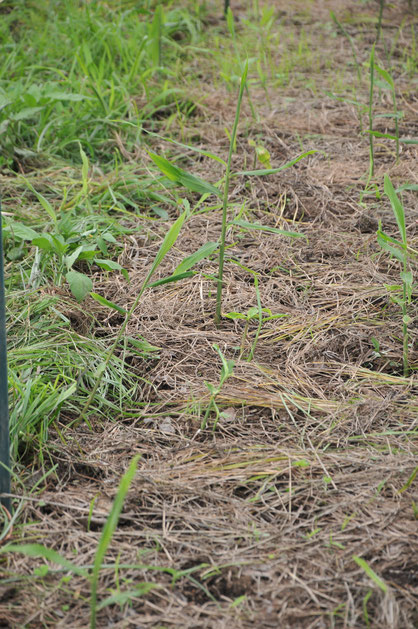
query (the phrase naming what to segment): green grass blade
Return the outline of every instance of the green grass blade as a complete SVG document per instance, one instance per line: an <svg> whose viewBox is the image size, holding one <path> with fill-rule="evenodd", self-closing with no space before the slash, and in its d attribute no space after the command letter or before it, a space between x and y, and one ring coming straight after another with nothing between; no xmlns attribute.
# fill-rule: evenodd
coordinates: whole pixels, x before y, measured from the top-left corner
<svg viewBox="0 0 418 629"><path fill-rule="evenodd" d="M301 160L310 155L314 154L319 151L314 149L303 153L294 159L286 163L280 167L271 169L263 169L248 171L240 171L235 173L231 176L261 176L272 175L280 172L294 165Z"/></svg>
<svg viewBox="0 0 418 629"><path fill-rule="evenodd" d="M128 469L122 478L120 482L118 491L113 503L112 508L105 524L103 530L96 552L91 580L91 589L90 608L91 612L90 625L91 629L95 629L96 625L97 599L97 589L100 570L107 550L117 526L125 498L136 472L138 461L141 455L136 455L132 460Z"/></svg>
<svg viewBox="0 0 418 629"><path fill-rule="evenodd" d="M370 579L385 593L388 591L388 586L374 571L363 558L353 555L353 559L359 567L361 567Z"/></svg>
<svg viewBox="0 0 418 629"><path fill-rule="evenodd" d="M102 305L110 308L120 313L121 314L126 314L127 311L122 307L94 292L90 292L90 296L96 301Z"/></svg>
<svg viewBox="0 0 418 629"><path fill-rule="evenodd" d="M235 225L240 227L244 229L264 231L283 235L296 238L303 238L307 239L306 235L301 233L283 230L274 227L266 226L256 223L252 223L245 221L236 219L228 225Z"/></svg>
<svg viewBox="0 0 418 629"><path fill-rule="evenodd" d="M26 185L36 197L41 204L44 209L50 217L56 224L57 221L57 215L54 209L47 199L43 195L36 191L32 185L26 178L22 177Z"/></svg>
<svg viewBox="0 0 418 629"><path fill-rule="evenodd" d="M173 274L179 274L184 272L188 270L193 267L197 263L213 254L218 247L218 242L207 242L195 252L186 258L178 265Z"/></svg>
<svg viewBox="0 0 418 629"><path fill-rule="evenodd" d="M385 173L384 180L384 190L390 201L398 226L400 232L402 237L402 241L405 247L407 243L406 233L405 218L404 210L402 205L396 193L392 183L389 177Z"/></svg>
<svg viewBox="0 0 418 629"><path fill-rule="evenodd" d="M151 288L163 285L169 283L171 283L179 281L183 279L186 279L193 276L195 272L191 271L189 271L179 274L177 274L166 277L151 283L152 284L148 284L148 287Z"/></svg>
<svg viewBox="0 0 418 629"><path fill-rule="evenodd" d="M4 546L0 547L0 552L2 554L11 552L20 553L29 557L39 557L56 564L69 571L80 576L87 577L89 572L85 569L72 563L55 551L40 544L29 544L17 545L9 544Z"/></svg>

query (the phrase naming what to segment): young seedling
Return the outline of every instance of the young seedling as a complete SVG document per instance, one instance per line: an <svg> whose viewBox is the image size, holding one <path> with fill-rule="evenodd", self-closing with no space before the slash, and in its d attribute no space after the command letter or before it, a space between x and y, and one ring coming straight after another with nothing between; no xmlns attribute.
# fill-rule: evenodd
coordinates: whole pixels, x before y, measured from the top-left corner
<svg viewBox="0 0 418 629"><path fill-rule="evenodd" d="M117 526L127 493L135 475L140 456L136 455L132 460L127 471L121 479L118 490L98 543L92 568L80 566L68 560L57 552L43 545L34 543L20 545L8 544L0 547L0 553L20 553L29 557L38 557L57 565L66 572L86 579L90 584L90 629L96 629L97 623L97 611L107 606L119 603L122 604L134 598L145 594L153 588L159 587L152 583L139 583L136 588L116 594L103 600L98 605L97 598L98 582L104 559ZM38 576L46 576L49 572L49 567L45 564L39 568L35 569Z"/></svg>
<svg viewBox="0 0 418 629"><path fill-rule="evenodd" d="M227 215L229 192L230 179L232 155L234 149L239 119L242 100L248 72L248 60L245 65L241 80L236 109L235 118L230 140L229 152L227 161L223 197L222 223L219 253L218 280L216 300L215 325L219 325L221 318L221 311L223 282L224 258L227 224Z"/></svg>
<svg viewBox="0 0 418 629"><path fill-rule="evenodd" d="M221 320L221 313L226 232L228 227L232 225L241 227L242 229L259 230L294 237L306 237L301 234L239 220L234 220L228 224L228 211L230 179L234 176L264 176L276 174L294 165L304 158L317 152L316 150L310 150L303 153L294 159L277 168L271 168L231 173L231 163L235 145L242 100L248 72L248 62L246 62L241 78L234 123L230 138L228 158L226 163L219 158L205 152L204 154L225 165L225 171L222 208L222 224L220 238L215 317L215 325L219 325ZM190 191L205 195L213 194L221 197L220 190L211 184L199 178L188 173L168 160L154 153L149 152L150 157L162 173L170 180L178 185L186 187Z"/></svg>
<svg viewBox="0 0 418 629"><path fill-rule="evenodd" d="M407 307L411 302L413 278L412 272L408 267L408 246L406 232L405 214L403 206L397 195L395 190L389 177L385 174L384 181L384 190L390 201L401 236L401 242L389 236L379 228L376 236L381 247L392 255L401 262L402 270L400 274L402 282L402 297L391 297L401 308L402 313L403 333L403 372L405 377L409 375L408 344L409 339L408 330L408 325L411 320L407 312Z"/></svg>
<svg viewBox="0 0 418 629"><path fill-rule="evenodd" d="M209 402L204 416L201 423L201 430L205 429L211 412L215 412L215 419L213 427L213 431L215 430L220 416L220 412L216 402L216 398L222 389L223 385L228 377L229 377L233 374L234 364L235 364L233 360L227 360L223 355L219 347L215 343L213 347L217 352L221 359L222 363L222 368L221 370L219 384L215 386L208 382L205 382L210 394Z"/></svg>

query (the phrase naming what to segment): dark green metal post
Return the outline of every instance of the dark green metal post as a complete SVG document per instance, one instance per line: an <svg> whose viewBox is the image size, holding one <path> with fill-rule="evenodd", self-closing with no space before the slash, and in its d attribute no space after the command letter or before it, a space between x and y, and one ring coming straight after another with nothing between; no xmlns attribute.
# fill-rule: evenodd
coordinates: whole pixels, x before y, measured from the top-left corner
<svg viewBox="0 0 418 629"><path fill-rule="evenodd" d="M5 296L4 273L3 250L1 200L0 198L0 503L11 513L11 498L1 495L10 493L10 448L9 425L8 392L8 383L7 360L5 311Z"/></svg>

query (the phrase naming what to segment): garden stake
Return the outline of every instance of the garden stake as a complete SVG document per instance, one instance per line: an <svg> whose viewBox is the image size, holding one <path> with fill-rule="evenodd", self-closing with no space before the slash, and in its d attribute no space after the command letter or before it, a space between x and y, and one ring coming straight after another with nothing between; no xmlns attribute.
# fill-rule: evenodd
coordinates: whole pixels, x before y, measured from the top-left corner
<svg viewBox="0 0 418 629"><path fill-rule="evenodd" d="M11 508L11 503L10 498L3 495L10 493L10 464L9 441L9 422L8 399L8 384L7 361L6 336L5 313L5 300L4 277L2 227L1 204L0 198L0 502L3 506L10 514Z"/></svg>

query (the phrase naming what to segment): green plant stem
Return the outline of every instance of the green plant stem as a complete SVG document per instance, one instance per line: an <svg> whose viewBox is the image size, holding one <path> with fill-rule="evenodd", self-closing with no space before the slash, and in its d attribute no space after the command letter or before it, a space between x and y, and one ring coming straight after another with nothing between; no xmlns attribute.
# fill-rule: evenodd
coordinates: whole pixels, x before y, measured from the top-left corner
<svg viewBox="0 0 418 629"><path fill-rule="evenodd" d="M219 325L221 318L222 291L223 287L223 276L224 260L225 244L227 224L227 215L229 188L232 154L234 149L240 113L241 106L248 70L248 60L245 65L241 80L238 98L234 123L230 141L229 151L226 169L223 199L222 227L219 254L219 266L217 290L215 320L215 325Z"/></svg>
<svg viewBox="0 0 418 629"><path fill-rule="evenodd" d="M384 0L380 0L379 14L378 18L377 29L376 40L376 44L379 42L381 31L382 20L384 4Z"/></svg>
<svg viewBox="0 0 418 629"><path fill-rule="evenodd" d="M375 44L373 44L372 50L370 56L370 80L369 103L369 138L369 175L367 184L366 189L374 174L374 157L373 134L372 135L373 127L373 105L374 83L374 60Z"/></svg>
<svg viewBox="0 0 418 629"><path fill-rule="evenodd" d="M403 374L405 378L409 376L408 344L409 340L407 320L407 309L408 295L407 286L405 281L403 281L403 291L402 308L403 330ZM407 263L407 256L405 244L404 245L404 251L403 270L405 274L408 268Z"/></svg>
<svg viewBox="0 0 418 629"><path fill-rule="evenodd" d="M258 318L258 325L255 337L253 342L251 348L248 358L248 360L252 360L253 358L262 326L262 309L260 293L259 288L258 279L256 275L254 275L254 282L256 293L257 298Z"/></svg>

